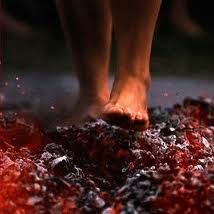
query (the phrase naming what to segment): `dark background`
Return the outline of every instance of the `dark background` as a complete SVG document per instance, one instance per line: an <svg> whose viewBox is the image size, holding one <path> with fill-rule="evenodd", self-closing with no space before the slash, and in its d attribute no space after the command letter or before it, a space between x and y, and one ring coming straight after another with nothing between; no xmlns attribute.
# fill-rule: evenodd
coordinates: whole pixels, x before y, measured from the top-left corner
<svg viewBox="0 0 214 214"><path fill-rule="evenodd" d="M5 31L1 33L1 41L2 45L1 50L3 54L3 62L1 76L3 76L3 98L4 102L16 105L19 103L29 103L38 111L59 108L63 110L71 108L77 97L78 85L71 67L72 61L69 51L65 46L63 35L60 25L55 6L52 0L24 0L20 1L8 0L2 1L2 8L12 17L29 25L32 29L32 34L28 35L19 35L18 33ZM161 9L153 42L151 65L151 70L153 82L150 94L150 105L171 105L182 100L186 96L213 96L214 88L213 83L214 77L213 73L214 67L214 41L213 37L214 31L213 19L214 13L214 9L212 6L212 1L206 1L192 0L188 2L190 16L207 32L206 36L198 38L189 37L175 30L170 22L169 13L171 1L164 0ZM114 59L115 49L113 43L111 68L111 72L114 72L115 64ZM19 76L19 80L15 79Z"/></svg>
<svg viewBox="0 0 214 214"><path fill-rule="evenodd" d="M3 34L4 51L4 65L5 69L9 67L22 68L32 67L34 69L41 68L45 69L47 68L64 71L70 68L70 57L67 49L65 49L64 40L56 10L53 0L24 0L20 1L8 0L3 0L2 3L4 10L6 10L9 15L30 25L34 31L34 35L30 37L22 37L7 32ZM212 72L213 66L211 57L212 58L214 51L213 47L214 45L213 34L214 30L213 21L214 12L210 1L205 1L193 0L189 1L189 11L194 20L201 25L204 30L209 33L207 37L195 39L196 38L190 38L175 31L172 25L170 24L169 13L171 1L165 0L162 5L154 41L152 55L152 72L159 73L164 72L181 75L187 73L194 75L209 74L209 79Z"/></svg>

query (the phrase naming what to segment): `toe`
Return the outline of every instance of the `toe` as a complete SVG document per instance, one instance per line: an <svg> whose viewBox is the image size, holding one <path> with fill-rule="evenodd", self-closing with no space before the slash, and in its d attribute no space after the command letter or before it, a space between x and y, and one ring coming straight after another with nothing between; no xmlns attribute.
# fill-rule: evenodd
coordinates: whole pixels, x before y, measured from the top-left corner
<svg viewBox="0 0 214 214"><path fill-rule="evenodd" d="M121 126L121 127L130 129L143 130L149 127L149 123L147 111L132 111L129 107L125 106L121 106L117 104L109 103L107 104L106 104L103 110L103 119L112 124L115 125Z"/></svg>
<svg viewBox="0 0 214 214"><path fill-rule="evenodd" d="M109 103L105 105L103 111L105 113L107 113L111 111L111 109L115 106L113 104Z"/></svg>
<svg viewBox="0 0 214 214"><path fill-rule="evenodd" d="M126 116L130 119L132 118L132 113L130 108L126 107L124 107L123 110L123 112L125 115Z"/></svg>
<svg viewBox="0 0 214 214"><path fill-rule="evenodd" d="M135 115L135 120L133 122L133 128L136 130L143 130L148 128L149 126L149 121L148 114L146 113L141 112L137 112Z"/></svg>
<svg viewBox="0 0 214 214"><path fill-rule="evenodd" d="M133 123L136 119L136 112L132 111L131 114L131 120Z"/></svg>
<svg viewBox="0 0 214 214"><path fill-rule="evenodd" d="M104 108L104 114L121 114L122 116L123 112L123 111L121 107L111 104L107 104Z"/></svg>
<svg viewBox="0 0 214 214"><path fill-rule="evenodd" d="M113 105L109 103L104 106L103 111L104 113L109 111L109 108L113 107L111 106Z"/></svg>
<svg viewBox="0 0 214 214"><path fill-rule="evenodd" d="M117 106L111 106L113 107L109 108L109 113L116 114L123 115L124 112L123 112L122 108L121 108Z"/></svg>
<svg viewBox="0 0 214 214"><path fill-rule="evenodd" d="M107 121L108 122L113 125L117 125L123 127L127 124L131 123L130 122L131 113L130 109L126 108L123 107L117 104L107 104L104 108L103 115L103 119Z"/></svg>
<svg viewBox="0 0 214 214"><path fill-rule="evenodd" d="M103 119L107 120L109 122L113 123L114 121L118 121L117 122L121 120L121 118L125 117L124 116L124 113L123 108L122 108L118 105L112 104L108 104L104 107L103 114Z"/></svg>
<svg viewBox="0 0 214 214"><path fill-rule="evenodd" d="M135 116L135 120L137 121L141 121L144 120L143 114L141 112L137 112Z"/></svg>

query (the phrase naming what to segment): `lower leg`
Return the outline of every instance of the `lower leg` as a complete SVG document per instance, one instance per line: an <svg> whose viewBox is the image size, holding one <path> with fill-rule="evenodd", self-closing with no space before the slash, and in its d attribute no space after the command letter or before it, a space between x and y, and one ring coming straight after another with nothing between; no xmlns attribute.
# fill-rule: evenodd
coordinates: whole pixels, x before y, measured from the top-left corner
<svg viewBox="0 0 214 214"><path fill-rule="evenodd" d="M83 117L89 114L99 114L99 108L109 99L108 80L108 68L112 27L111 19L111 15L109 7L108 0L94 0L90 1L84 0L56 0L57 5L67 41L72 50L74 67L77 72L80 88L80 100L79 100L75 110L75 115L80 116L76 112L76 108Z"/></svg>
<svg viewBox="0 0 214 214"><path fill-rule="evenodd" d="M161 2L161 0L135 0L131 1L127 0L112 0L113 24L114 22L115 33L117 44L117 67L115 79L111 94L110 101L106 106L105 113L108 116L116 115L128 118L130 122L141 122L148 126L147 101L147 91L149 87L150 79L149 69L151 48L154 30Z"/></svg>

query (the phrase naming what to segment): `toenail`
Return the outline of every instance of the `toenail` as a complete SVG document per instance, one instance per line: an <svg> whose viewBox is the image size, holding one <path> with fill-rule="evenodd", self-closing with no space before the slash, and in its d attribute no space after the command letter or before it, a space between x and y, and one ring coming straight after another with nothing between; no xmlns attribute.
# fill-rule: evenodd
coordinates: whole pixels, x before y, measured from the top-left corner
<svg viewBox="0 0 214 214"><path fill-rule="evenodd" d="M136 117L136 113L132 113L131 116L131 120L134 121Z"/></svg>
<svg viewBox="0 0 214 214"><path fill-rule="evenodd" d="M136 114L136 120L143 120L143 114L139 112Z"/></svg>
<svg viewBox="0 0 214 214"><path fill-rule="evenodd" d="M110 111L111 112L123 114L123 110L122 109L115 106L114 106L109 109Z"/></svg>
<svg viewBox="0 0 214 214"><path fill-rule="evenodd" d="M112 106L112 104L106 104L104 107L104 111L108 111Z"/></svg>
<svg viewBox="0 0 214 214"><path fill-rule="evenodd" d="M131 117L132 114L130 108L126 107L124 107L124 110L125 114L126 114Z"/></svg>

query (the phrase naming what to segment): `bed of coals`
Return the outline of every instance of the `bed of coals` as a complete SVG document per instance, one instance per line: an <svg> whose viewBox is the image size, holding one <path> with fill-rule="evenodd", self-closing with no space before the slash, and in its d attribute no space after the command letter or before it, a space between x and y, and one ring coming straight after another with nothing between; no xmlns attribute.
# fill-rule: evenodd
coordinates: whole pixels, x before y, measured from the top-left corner
<svg viewBox="0 0 214 214"><path fill-rule="evenodd" d="M201 214L214 213L214 99L200 99L196 100L188 98L180 105L176 105L169 109L154 108L150 109L150 118L151 124L149 130L141 131L126 130L116 126L112 126L101 120L87 122L81 127L58 127L51 131L43 130L39 124L25 115L13 112L2 112L0 118L0 214L49 213L53 214L68 213L101 213L105 214L132 213L187 213Z"/></svg>

